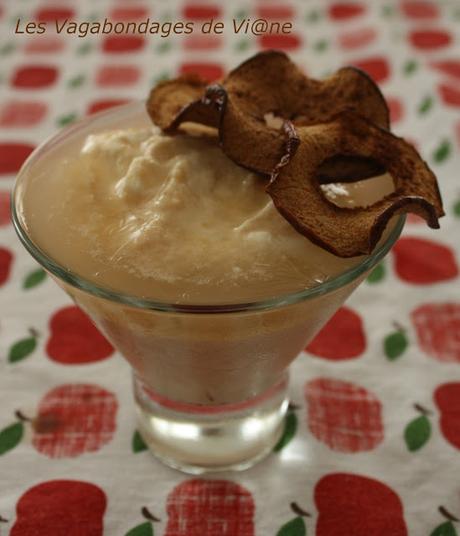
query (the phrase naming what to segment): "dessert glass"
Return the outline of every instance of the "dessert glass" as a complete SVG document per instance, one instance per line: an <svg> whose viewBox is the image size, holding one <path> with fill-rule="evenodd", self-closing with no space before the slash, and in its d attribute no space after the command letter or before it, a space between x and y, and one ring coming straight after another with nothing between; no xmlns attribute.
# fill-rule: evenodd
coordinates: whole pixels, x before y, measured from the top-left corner
<svg viewBox="0 0 460 536"><path fill-rule="evenodd" d="M161 302L123 293L96 284L63 265L56 256L52 258L32 239L23 204L24 188L38 163L52 162L56 152L65 153L66 147L80 143L89 134L110 129L146 126L151 123L141 103L133 103L91 116L63 130L39 146L24 164L17 178L12 203L14 225L21 241L29 252L86 313L131 365L139 431L152 452L165 463L178 469L195 474L212 471L247 468L270 452L281 436L288 403L288 366L372 269L386 254L399 236L404 223L404 216L395 219L373 254L363 258L354 266L316 286L288 294L248 303L210 304L193 305Z"/></svg>

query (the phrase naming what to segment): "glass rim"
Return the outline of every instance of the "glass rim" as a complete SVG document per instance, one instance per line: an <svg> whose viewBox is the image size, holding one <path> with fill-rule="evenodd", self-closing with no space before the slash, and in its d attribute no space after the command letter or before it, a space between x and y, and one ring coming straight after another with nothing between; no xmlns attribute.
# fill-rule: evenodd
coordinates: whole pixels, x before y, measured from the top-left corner
<svg viewBox="0 0 460 536"><path fill-rule="evenodd" d="M405 214L400 215L385 241L370 254L366 256L361 262L314 286L304 289L254 301L235 303L211 304L190 304L170 303L128 294L95 283L64 267L33 242L19 216L16 202L18 186L20 182L21 175L32 166L36 159L66 138L89 126L93 122L116 113L127 112L138 107L141 101L136 101L93 114L89 117L85 117L53 134L43 141L29 156L23 164L16 177L14 186L11 196L11 208L13 225L21 242L26 249L45 270L64 282L76 288L92 295L122 304L138 308L173 313L203 314L228 313L260 311L294 304L326 294L330 293L347 285L372 268L385 256L399 237L403 228L405 220Z"/></svg>

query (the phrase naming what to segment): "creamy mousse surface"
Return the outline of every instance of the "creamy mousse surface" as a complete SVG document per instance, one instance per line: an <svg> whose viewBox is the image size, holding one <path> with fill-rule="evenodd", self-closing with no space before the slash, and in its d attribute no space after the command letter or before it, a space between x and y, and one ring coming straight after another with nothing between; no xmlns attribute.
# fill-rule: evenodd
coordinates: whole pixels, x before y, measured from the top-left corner
<svg viewBox="0 0 460 536"><path fill-rule="evenodd" d="M264 179L233 163L212 140L183 135L171 137L152 127L105 131L90 135L79 145L59 156L45 158L28 179L24 191L22 216L33 239L49 256L71 271L101 286L131 295L174 303L216 304L252 301L268 298L314 286L358 263L362 258L345 259L339 258L316 246L298 232L281 216L264 190ZM324 188L325 196L340 206L367 205L393 190L391 177L385 176L346 185L332 185Z"/></svg>

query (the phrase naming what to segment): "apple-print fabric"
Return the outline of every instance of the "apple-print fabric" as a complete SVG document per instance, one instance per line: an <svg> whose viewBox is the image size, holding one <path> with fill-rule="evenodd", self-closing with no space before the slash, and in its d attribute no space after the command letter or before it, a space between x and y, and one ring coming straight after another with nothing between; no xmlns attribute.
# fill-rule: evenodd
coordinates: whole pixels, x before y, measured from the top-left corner
<svg viewBox="0 0 460 536"><path fill-rule="evenodd" d="M243 536L254 536L254 499L251 493L238 484L225 480L185 480L174 488L168 496L166 508L168 519L165 536L200 536L204 534L237 534Z"/></svg>
<svg viewBox="0 0 460 536"><path fill-rule="evenodd" d="M97 486L90 483L72 480L52 480L32 486L22 495L17 504L17 519L10 532L10 536L23 536L29 534L66 534L70 536L78 536L84 534L88 536L96 536L103 533L103 517L107 502L106 494ZM56 516L56 511L59 511L59 516Z"/></svg>
<svg viewBox="0 0 460 536"><path fill-rule="evenodd" d="M112 393L97 386L84 384L61 385L49 391L40 402L37 409L37 415L32 423L34 432L32 443L35 449L41 453L52 458L69 457L79 456L83 453L96 451L111 440L116 428L117 403L116 398Z"/></svg>
<svg viewBox="0 0 460 536"><path fill-rule="evenodd" d="M285 1L151 0L120 1L2 0L0 8L0 533L15 536L124 536L270 536L339 536L460 535L460 348L460 184L460 5L454 0L289 0ZM167 468L150 456L136 431L129 368L113 348L23 249L16 237L9 216L9 193L20 165L38 144L62 127L93 112L145 96L153 83L167 76L196 71L212 81L250 55L263 48L282 48L312 76L321 78L342 65L353 64L367 71L379 84L389 103L394 133L406 136L417 146L438 175L446 211L440 232L431 231L414 216L409 216L402 239L292 365L291 403L282 440L264 462L245 472L196 479ZM195 21L196 27L210 19L226 21L226 31L221 35L199 33L163 38L153 35L58 35L50 29L43 35L13 34L17 20L48 24L69 19L101 21ZM231 18L293 22L292 33L278 36L234 34Z"/></svg>
<svg viewBox="0 0 460 536"><path fill-rule="evenodd" d="M305 396L308 428L318 441L325 443L332 450L350 453L373 450L384 439L384 433L382 419L382 404L374 395L362 387L340 380L324 378L318 378L305 383Z"/></svg>

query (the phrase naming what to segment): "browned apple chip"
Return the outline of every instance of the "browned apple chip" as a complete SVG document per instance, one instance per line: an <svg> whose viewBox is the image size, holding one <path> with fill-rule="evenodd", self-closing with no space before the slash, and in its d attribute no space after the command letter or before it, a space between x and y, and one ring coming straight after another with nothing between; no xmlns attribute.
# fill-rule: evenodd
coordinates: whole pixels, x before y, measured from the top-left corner
<svg viewBox="0 0 460 536"><path fill-rule="evenodd" d="M207 83L198 76L191 74L182 76L172 80L167 80L159 82L151 91L147 103L147 110L153 122L163 130L167 130L171 122L172 118L176 117L182 110L186 106L200 98L206 89ZM199 124L203 121L197 121Z"/></svg>
<svg viewBox="0 0 460 536"><path fill-rule="evenodd" d="M230 72L221 83L208 86L197 77L184 77L161 83L153 89L147 103L147 109L154 123L170 134L178 133L181 125L186 122L193 122L212 127L218 128L221 147L226 154L237 163L259 173L269 175L284 153L284 135L279 126L287 119L297 126L313 125L325 122L344 110L354 110L381 127L389 128L389 112L384 99L375 83L364 72L351 67L345 67L323 81L308 78L284 53L277 51L267 51L255 55ZM365 178L376 175L376 169L372 166L354 165L353 161L347 161L348 176ZM334 179L344 169L339 159L330 165L327 171L329 178Z"/></svg>
<svg viewBox="0 0 460 536"><path fill-rule="evenodd" d="M444 214L435 176L411 145L389 132L389 111L381 92L373 81L363 72L352 67L342 68L325 80L320 81L308 78L283 52L269 51L253 56L228 74L220 83L208 85L198 77L187 76L159 84L151 91L146 107L154 123L168 134L205 132L211 136L217 133L219 143L224 153L238 164L270 178L267 190L279 212L301 233L315 243L341 257L349 257L370 253L378 242L391 217L400 213L413 212L423 217L430 227L437 228L439 217ZM353 182L380 175L385 172L392 176L395 187L393 192L372 205L365 207L341 208L326 198L320 184Z"/></svg>
<svg viewBox="0 0 460 536"><path fill-rule="evenodd" d="M308 237L311 241L341 257L351 257L372 252L391 217L400 213L413 212L423 217L431 228L439 228L438 218L443 215L442 203L435 176L411 145L353 112L343 112L330 122L317 125L303 126L293 129L285 128L287 140L284 158L273 172L267 191L280 213L301 233ZM387 171L394 179L395 191L369 207L340 208L327 199L322 192L318 178L318 172L324 162L333 161L339 156L375 163L375 167ZM292 151L292 139L297 149Z"/></svg>

